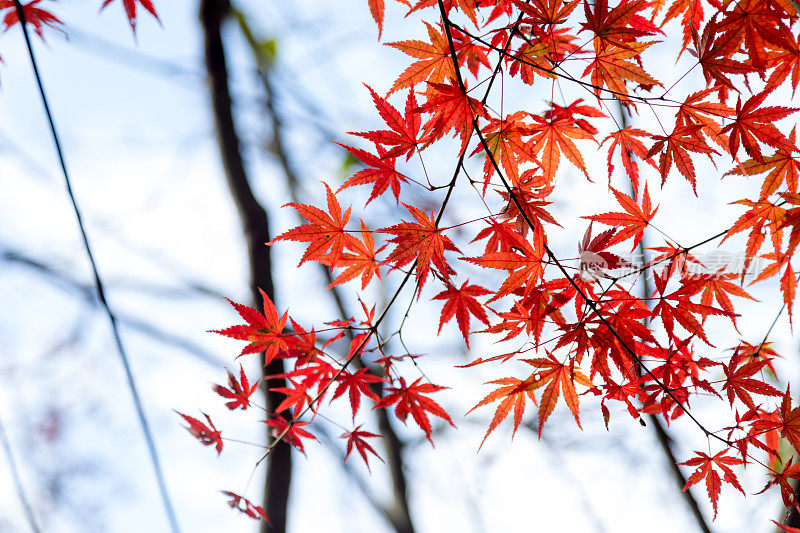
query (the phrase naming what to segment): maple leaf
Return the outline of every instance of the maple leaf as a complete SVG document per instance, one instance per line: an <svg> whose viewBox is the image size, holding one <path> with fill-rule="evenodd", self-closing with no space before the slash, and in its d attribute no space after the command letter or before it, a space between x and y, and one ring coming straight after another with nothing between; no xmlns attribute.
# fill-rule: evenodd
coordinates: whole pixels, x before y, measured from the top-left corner
<svg viewBox="0 0 800 533"><path fill-rule="evenodd" d="M722 34L733 34L743 48L742 52L747 51L748 62L756 72L763 73L766 67L769 54L767 47L776 48L784 48L791 45L794 39L791 32L781 19L782 14L777 15L773 6L767 3L751 0L743 0L732 5L730 9L725 10L715 32Z"/></svg>
<svg viewBox="0 0 800 533"><path fill-rule="evenodd" d="M581 24L582 30L588 30L594 33L596 37L596 41L602 43L603 48L608 45L626 48L634 44L641 44L635 42L636 38L653 35L658 32L663 33L660 29L639 15L638 12L650 6L646 0L635 0L623 2L609 11L607 0L598 0L594 2L584 2L584 11L586 22Z"/></svg>
<svg viewBox="0 0 800 533"><path fill-rule="evenodd" d="M444 255L444 250L459 251L448 237L443 234L432 214L428 214L410 205L403 203L417 222L403 222L377 231L395 236L389 241L396 246L381 264L392 264L392 268L400 268L416 259L416 274L420 289L424 284L432 264L446 279L449 275L449 270Z"/></svg>
<svg viewBox="0 0 800 533"><path fill-rule="evenodd" d="M680 292L689 296L696 294L702 290L701 305L710 306L714 300L719 304L721 309L731 315L733 321L735 326L734 307L728 295L733 295L739 297L757 301L739 286L731 281L739 276L736 272L730 272L726 273L722 269L715 273L703 275L695 275L683 282Z"/></svg>
<svg viewBox="0 0 800 533"><path fill-rule="evenodd" d="M271 245L280 240L289 240L310 243L298 266L309 260L318 260L327 254L330 266L336 266L345 245L355 237L346 232L345 227L350 217L351 207L343 213L337 199L327 183L322 182L326 189L328 213L314 206L296 203L284 204L293 208L309 222L291 229L274 238L267 244Z"/></svg>
<svg viewBox="0 0 800 533"><path fill-rule="evenodd" d="M310 406L312 412L316 412L312 398L308 391L310 386L307 382L301 383L295 383L290 380L292 387L280 387L270 388L269 391L285 394L286 396L274 410L274 413L280 413L288 409L293 407L293 417L298 418L301 414L305 406Z"/></svg>
<svg viewBox="0 0 800 533"><path fill-rule="evenodd" d="M575 382L591 388L591 381L583 374L568 364L564 364L557 360L551 353L548 358L523 359L521 360L533 366L536 370L533 375L532 389L536 389L547 385L541 396L538 419L538 434L541 438L541 432L546 421L554 409L560 394L572 413L579 427L581 427L579 415L579 403Z"/></svg>
<svg viewBox="0 0 800 533"><path fill-rule="evenodd" d="M383 98L378 95L371 87L365 84L370 92L376 107L381 117L391 129L366 132L348 132L377 143L392 147L381 157L390 158L399 157L405 154L407 161L412 156L421 141L419 135L421 119L419 113L414 111L419 107L413 90L409 90L403 116Z"/></svg>
<svg viewBox="0 0 800 533"><path fill-rule="evenodd" d="M750 208L738 218L736 222L729 228L722 242L739 232L751 228L749 236L746 244L743 271L746 271L753 257L759 252L768 232L772 237L772 242L776 253L780 252L782 238L782 234L779 229L786 217L787 210L772 203L764 198L756 202L744 199L733 203L744 205ZM769 230L764 232L765 228Z"/></svg>
<svg viewBox="0 0 800 533"><path fill-rule="evenodd" d="M134 33L136 32L137 16L137 3L142 5L141 6L145 9L157 20L160 20L155 10L152 0L121 0L129 22ZM101 10L105 8L115 0L105 0L101 7Z"/></svg>
<svg viewBox="0 0 800 533"><path fill-rule="evenodd" d="M531 141L533 154L539 155L545 179L550 182L553 178L559 165L559 154L561 153L588 178L588 175L582 155L572 139L593 139L593 136L582 128L575 126L574 119L570 116L552 114L548 117L533 116L534 123L530 127L532 135Z"/></svg>
<svg viewBox="0 0 800 533"><path fill-rule="evenodd" d="M610 240L607 245L608 246L633 238L632 250L636 248L643 236L644 230L657 212L658 206L651 210L651 203L647 186L645 186L641 208L631 197L613 188L609 187L620 205L626 212L614 212L582 217L599 223L622 228Z"/></svg>
<svg viewBox="0 0 800 533"><path fill-rule="evenodd" d="M575 37L569 34L569 28L561 28L553 26L534 26L530 28L532 34L531 38L525 38L525 42L513 54L506 55L506 61L510 63L509 72L510 76L518 76L523 83L533 85L538 76L553 80L558 77L553 71L553 67L569 56L586 53L573 43Z"/></svg>
<svg viewBox="0 0 800 533"><path fill-rule="evenodd" d="M643 160L655 168L657 168L655 164L647 155L648 151L642 142L634 137L650 137L650 134L643 130L635 128L627 127L610 134L602 141L601 146L607 139L613 139L609 148L607 162L608 167L609 183L614 170L612 159L615 148L619 147L623 167L632 185L634 198L638 197L639 181L639 174L637 162L631 156L635 156Z"/></svg>
<svg viewBox="0 0 800 533"><path fill-rule="evenodd" d="M718 153L697 136L703 126L698 124L689 126L680 126L676 124L674 130L668 136L650 135L656 141L645 156L649 158L660 152L659 166L662 180L662 187L666 180L673 162L678 170L691 184L694 192L697 196L695 174L695 170L689 152L705 154Z"/></svg>
<svg viewBox="0 0 800 533"><path fill-rule="evenodd" d="M367 467L371 472L368 460L368 452L372 454L382 462L384 462L380 456L364 438L381 438L381 436L373 433L361 430L362 425L358 425L352 432L346 432L341 435L341 438L347 438L345 461L346 462L354 446L364 461Z"/></svg>
<svg viewBox="0 0 800 533"><path fill-rule="evenodd" d="M366 203L367 204L382 194L390 187L399 205L400 184L406 182L406 177L395 169L396 157L387 157L387 151L381 146L377 144L378 157L366 151L336 142L368 167L357 172L340 187L337 193L346 188L358 185L373 184L371 193Z"/></svg>
<svg viewBox="0 0 800 533"><path fill-rule="evenodd" d="M345 268L342 273L328 285L328 289L361 276L361 287L363 291L374 277L381 279L379 264L375 256L389 245L385 244L376 251L372 232L368 230L365 224L361 220L361 234L363 242L355 238L346 242L346 248L354 253L346 251L341 254L337 263L338 267ZM321 259L321 263L331 265L330 260L326 257Z"/></svg>
<svg viewBox="0 0 800 533"><path fill-rule="evenodd" d="M389 90L389 95L400 89L413 86L426 81L437 83L442 83L451 78L455 78L455 71L450 54L449 44L444 34L440 33L431 25L425 22L430 42L411 40L387 43L387 45L397 49L413 57L419 59L402 72Z"/></svg>
<svg viewBox="0 0 800 533"><path fill-rule="evenodd" d="M514 242L514 250L507 251L487 252L481 256L472 258L461 258L482 267L509 271L508 276L490 301L498 299L505 295L510 294L517 289L526 286L525 294L529 293L543 274L543 250L536 250L524 239L517 237Z"/></svg>
<svg viewBox="0 0 800 533"><path fill-rule="evenodd" d="M385 6L384 0L368 0L369 9L372 16L379 28L379 32L378 39L380 40L382 34Z"/></svg>
<svg viewBox="0 0 800 533"><path fill-rule="evenodd" d="M408 386L403 378L399 376L399 387L386 387L386 394L373 408L386 408L395 404L395 414L404 424L409 414L424 432L429 442L433 443L431 438L432 432L430 421L426 412L441 418L448 422L451 426L456 427L447 413L438 403L424 395L437 392L448 388L428 383L420 384L421 377Z"/></svg>
<svg viewBox="0 0 800 533"><path fill-rule="evenodd" d="M521 423L527 399L537 404L532 387L535 373L525 380L512 377L500 378L486 383L500 386L488 394L465 414L470 413L479 407L483 406L498 400L502 399L496 410L492 420L479 448L483 445L491 432L506 418L513 408L514 412L514 424L512 438Z"/></svg>
<svg viewBox="0 0 800 533"><path fill-rule="evenodd" d="M246 321L246 325L239 325L220 330L212 330L211 332L236 339L250 342L243 349L239 356L265 351L265 366L269 364L279 353L288 350L287 337L282 333L286 325L288 314L279 315L272 301L264 291L259 288L263 301L264 315L251 308L228 300L240 316Z"/></svg>
<svg viewBox="0 0 800 533"><path fill-rule="evenodd" d="M638 64L630 59L635 59L650 46L655 43L632 43L623 47L610 46L604 49L596 39L595 44L595 55L593 60L585 69L582 76L586 76L591 72L591 82L594 87L595 94L599 97L604 86L614 93L615 97L627 104L631 103L626 85L626 80L638 84L643 87L663 86L662 84L653 78Z"/></svg>
<svg viewBox="0 0 800 533"><path fill-rule="evenodd" d="M684 493L691 486L705 479L707 492L713 508L715 519L717 514L718 501L721 490L721 479L715 468L723 472L723 480L733 486L744 494L744 491L740 485L737 477L730 466L743 464L742 460L735 457L726 456L727 450L723 450L712 457L698 450L694 453L698 456L678 464L697 467L688 479L683 489Z"/></svg>
<svg viewBox="0 0 800 533"><path fill-rule="evenodd" d="M276 415L265 422L271 429L271 433L274 438L277 438L286 431L281 439L298 449L301 453L305 454L302 438L308 438L316 441L315 436L302 427L309 426L307 422L294 420L291 424L284 418L280 415Z"/></svg>
<svg viewBox="0 0 800 533"><path fill-rule="evenodd" d="M783 437L786 438L795 450L800 450L800 407L792 408L791 404L792 402L789 387L783 395L783 397L779 412L780 421L777 427Z"/></svg>
<svg viewBox="0 0 800 533"><path fill-rule="evenodd" d="M472 154L484 153L484 194L491 178L495 171L492 159L501 167L506 177L513 185L517 185L521 178L520 165L532 164L539 165L529 143L524 137L529 137L532 132L529 124L524 122L525 112L516 112L500 120L490 117L487 125L482 128L483 136L489 149L487 154L483 146L477 146Z"/></svg>
<svg viewBox="0 0 800 533"><path fill-rule="evenodd" d="M768 59L768 67L776 66L771 74L767 82L767 86L779 86L786 80L791 72L792 97L795 94L797 87L800 82L800 36L799 34L796 41L790 40L789 46L780 48L772 57Z"/></svg>
<svg viewBox="0 0 800 533"><path fill-rule="evenodd" d="M759 107L773 88L768 88L763 91L752 96L742 105L740 96L736 108L736 120L722 128L721 133L730 132L730 153L735 156L740 142L750 157L759 161L764 161L758 143L758 140L776 149L784 149L790 152L795 150L794 143L790 142L772 123L797 111L798 109L778 106L764 107Z"/></svg>
<svg viewBox="0 0 800 533"><path fill-rule="evenodd" d="M739 49L740 42L734 32L728 32L718 33L718 25L715 15L706 25L701 37L696 28L692 26L692 39L695 50L689 50L690 54L696 57L701 67L708 86L719 85L732 90L737 90L727 74L746 74L752 71L752 67L731 58Z"/></svg>
<svg viewBox="0 0 800 533"><path fill-rule="evenodd" d="M800 464L794 464L791 457L781 471L770 472L772 478L758 494L765 492L772 486L777 485L780 487L781 494L785 507L791 507L797 504L796 498L794 494L794 489L788 480L793 479L800 479ZM787 531L790 531L797 528L792 528Z"/></svg>
<svg viewBox="0 0 800 533"><path fill-rule="evenodd" d="M259 381L258 379L251 386L241 364L240 364L240 377L238 381L234 374L227 370L228 378L228 388L220 385L214 385L213 390L222 397L232 400L226 403L226 407L231 410L240 409L245 410L250 406L249 397L257 390Z"/></svg>
<svg viewBox="0 0 800 533"><path fill-rule="evenodd" d="M343 395L345 391L348 391L348 395L351 406L353 421L359 408L362 394L377 402L380 398L370 390L369 385L373 383L380 383L386 381L386 379L370 374L367 368L362 368L353 373L344 370L337 378L338 385L331 399L331 401Z"/></svg>
<svg viewBox="0 0 800 533"><path fill-rule="evenodd" d="M731 406L737 397L751 409L756 409L755 404L750 393L766 396L782 396L781 392L763 381L752 377L770 363L769 359L754 359L747 360L748 356L738 350L727 365L723 363L723 368L726 378L721 390L726 390ZM745 361L744 365L738 366Z"/></svg>
<svg viewBox="0 0 800 533"><path fill-rule="evenodd" d="M223 494L229 497L228 505L232 508L237 510L251 518L256 519L262 519L269 523L269 520L262 507L256 505L247 499L237 494L230 491L219 491Z"/></svg>
<svg viewBox="0 0 800 533"><path fill-rule="evenodd" d="M189 425L184 427L190 434L198 440L205 446L214 446L219 456L223 448L223 444L220 431L216 428L208 415L202 413L206 420L208 425L195 418L176 411Z"/></svg>
<svg viewBox="0 0 800 533"><path fill-rule="evenodd" d="M611 245L616 229L612 228L600 233L593 238L591 237L592 229L592 223L591 221L578 248L580 260L580 276L592 278L598 276L609 276L605 271L631 266L628 261L617 255L605 250Z"/></svg>
<svg viewBox="0 0 800 533"><path fill-rule="evenodd" d="M25 21L33 26L35 33L44 41L43 29L45 25L54 28L58 25L63 25L62 21L50 12L37 6L42 0L33 0L22 6ZM2 22L5 24L6 31L19 22L19 17L14 0L0 0L0 9L9 9Z"/></svg>
<svg viewBox="0 0 800 533"><path fill-rule="evenodd" d="M488 118L489 116L483 104L476 99L472 98L458 86L451 84L443 84L428 82L429 89L426 103L415 110L432 114L424 126L427 140L426 146L435 141L451 130L455 130L455 134L461 138L461 152L465 149L473 130L473 126L478 117Z"/></svg>
<svg viewBox="0 0 800 533"><path fill-rule="evenodd" d="M527 2L520 0L511 0L520 11L526 15L525 22L533 24L546 25L554 25L563 24L569 15L577 6L581 0L573 0L566 2L562 0L534 0Z"/></svg>
<svg viewBox="0 0 800 533"><path fill-rule="evenodd" d="M676 125L687 126L701 125L700 129L693 134L700 141L704 140L703 135L707 136L715 143L727 152L729 148L729 139L727 135L721 133L722 127L717 121L725 119L733 115L735 110L722 103L704 101L704 99L717 90L716 86L688 95L682 103L676 115Z"/></svg>
<svg viewBox="0 0 800 533"><path fill-rule="evenodd" d="M446 290L439 293L432 299L439 300L445 300L440 319L439 328L440 333L444 324L448 322L455 316L460 330L467 346L469 349L469 333L470 315L474 316L488 326L489 322L486 312L481 303L477 301L475 297L491 294L491 291L477 285L469 285L468 279L458 288L448 283Z"/></svg>
<svg viewBox="0 0 800 533"><path fill-rule="evenodd" d="M798 192L798 176L800 172L800 161L792 155L793 151L782 147L777 150L772 156L766 157L761 160L749 159L726 173L725 175L746 175L750 176L768 172L761 186L760 198L763 199L776 192L784 182L790 193ZM788 139L789 143L795 145L795 128L793 128Z"/></svg>
<svg viewBox="0 0 800 533"><path fill-rule="evenodd" d="M681 50L681 54L686 49L691 38L691 29L700 27L702 23L704 16L702 5L703 0L676 0L671 3L669 8L665 14L661 25L662 29L669 21L682 15L681 25L683 29L683 40Z"/></svg>

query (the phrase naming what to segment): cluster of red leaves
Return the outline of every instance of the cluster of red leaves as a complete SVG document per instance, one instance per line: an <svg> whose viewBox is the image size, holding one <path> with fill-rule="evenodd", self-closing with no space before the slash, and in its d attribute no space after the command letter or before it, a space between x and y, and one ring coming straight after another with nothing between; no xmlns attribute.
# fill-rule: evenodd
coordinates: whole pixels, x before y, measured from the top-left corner
<svg viewBox="0 0 800 533"><path fill-rule="evenodd" d="M40 38L44 39L43 31L45 26L54 28L64 24L55 14L39 5L42 0L20 1L23 11L23 17L28 24L32 25L34 30ZM158 16L152 0L120 0L123 6L131 28L135 34L137 21L137 6L140 5L158 20ZM12 26L20 22L19 14L14 0L0 0L0 12L5 11L3 20L6 30ZM100 9L104 9L116 0L104 0Z"/></svg>
<svg viewBox="0 0 800 533"><path fill-rule="evenodd" d="M498 403L482 442L513 412L513 432L517 432L529 403L538 407L538 435L561 399L580 427L580 397L595 396L607 426L614 400L636 420L646 413L671 421L686 414L696 396L717 399L731 407L734 424L712 432L692 417L705 435L715 435L721 450L698 454L681 465L695 467L685 488L704 480L715 516L723 484L744 492L735 470L764 452L772 479L765 488L778 486L787 505L794 503L787 479L799 477L797 465L780 463L781 438L800 451L800 408L791 408L790 392L773 385L775 353L768 343L742 340L712 359L701 354L714 348L708 329L709 320L729 324L737 333L737 302L752 299L739 273L705 267L689 252L714 238L686 248L667 238L653 246L650 262L623 276L618 269L635 267L622 256L641 244L659 209L651 196L678 171L696 196L701 188L695 166L701 157L731 170L725 175L762 179L758 196L737 201L747 210L718 235L724 241L745 233L745 269L758 257L762 266L752 283L780 274L780 290L791 317L797 278L791 262L800 241L800 204L796 134L781 122L798 110L768 103L782 83L795 91L800 79L796 5L783 0L699 1L594 0L398 0L410 12L429 13L424 38L385 43L412 59L385 92L366 86L384 126L353 134L368 146L339 145L364 165L335 192L325 183L325 208L303 203L288 203L305 221L269 242L292 241L303 245L300 264L317 261L338 275L328 289L359 278L362 292L375 280L402 279L390 304L411 279L417 303L426 287L436 286L429 299L441 306L438 333L454 318L467 349L476 323L487 337L512 348L504 354L477 358L466 367L514 361L533 367L520 376L506 375L488 382L495 387L469 411ZM404 422L410 417L432 443L435 430L430 415L454 426L450 414L430 396L446 388L405 373L402 363L418 357L390 344L377 329L386 316L361 304L366 318L328 321L324 330L306 329L283 313L264 294L264 313L232 303L246 323L216 332L248 343L241 354L264 353L264 363L280 357L290 362L283 402L264 417L275 435L303 451L318 409L331 389L330 401L347 397L353 430L342 433L348 458L354 448L366 464L369 454L380 457L366 439L379 437L355 424L364 397ZM609 195L620 209L587 213L585 238L577 245L578 261L559 260L551 250L548 237L566 221L551 214L554 192L564 171L575 170L591 181L598 173L587 153L604 149ZM488 104L494 81L502 70L504 82L544 88L552 98L557 84L575 83L589 90L590 97L524 109ZM339 196L363 185L370 188L364 207L383 199L403 213L388 221L384 210L379 224L351 223L352 207L343 208ZM670 27L680 29L674 54L691 62L687 73L676 81L655 79L647 59L651 49L668 48ZM450 136L459 162L452 180L442 183L411 164L435 145L445 147ZM247 409L254 389L240 367L239 379L229 372L228 387L214 386L230 409ZM471 221L450 203L461 183L489 213ZM607 101L616 100L635 122L640 108L651 108L659 118L631 126L617 121ZM208 446L223 443L215 427L184 416L190 432ZM383 0L368 0L381 37L386 8ZM631 283L645 275L653 277L650 295L637 296ZM681 97L674 96L688 75L705 87ZM480 180L465 174L473 157L483 166ZM595 223L608 227L597 233Z"/></svg>

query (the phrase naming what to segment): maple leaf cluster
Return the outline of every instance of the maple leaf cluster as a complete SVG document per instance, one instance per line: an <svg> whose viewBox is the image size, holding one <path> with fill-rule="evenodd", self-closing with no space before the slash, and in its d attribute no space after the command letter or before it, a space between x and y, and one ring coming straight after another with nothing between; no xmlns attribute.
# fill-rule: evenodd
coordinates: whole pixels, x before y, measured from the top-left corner
<svg viewBox="0 0 800 533"><path fill-rule="evenodd" d="M304 452L323 404L347 399L349 419L342 435L347 458L354 449L369 468L368 456L381 456L367 440L381 437L365 429L365 403L413 424L432 444L437 430L456 423L437 398L444 389L421 371L425 358L411 353L403 338L405 319L392 331L390 307L411 290L409 309L425 298L440 309L437 334L457 330L467 349L483 351L463 368L484 365L498 370L490 392L468 412L496 406L480 447L513 411L512 434L517 432L530 405L536 407L539 436L561 402L581 427L580 401L598 407L607 426L616 407L638 421L645 415L659 416L667 423L685 416L715 448L679 464L694 468L684 489L704 481L715 517L724 484L744 493L736 471L754 462L766 468L787 505L796 504L787 480L800 477L799 468L779 452L783 440L800 452L800 407L793 407L789 387L783 388L773 362L779 357L768 339L737 339L741 303L754 300L746 286L780 276L777 285L791 321L797 278L792 262L800 240L800 202L796 134L789 121L798 109L776 103L800 84L800 56L796 4L780 0L704 1L580 0L400 0L389 9L382 0L368 0L381 39L387 11L399 8L423 17L424 38L385 43L411 59L388 87L365 86L382 125L368 131L350 132L356 140L339 145L362 166L337 188L323 182L324 204L289 203L304 222L277 235L269 246L300 245L299 266L316 261L331 271L330 291L356 280L363 318L334 318L319 329L298 323L263 294L263 313L231 301L245 323L215 332L247 343L240 354L261 354L262 365L280 357L288 362L287 386L273 389L286 397L274 411L262 413L274 436ZM667 228L654 226L662 186L681 175L686 195L704 192L696 164L722 168L721 176L757 181L758 194L733 203L740 213L694 244L678 245ZM602 187L618 208L579 214L568 221L556 195L566 173L575 173ZM692 253L727 239L745 241L744 271L708 268ZM241 369L228 373L228 385L213 387L231 410L247 410L258 384ZM700 400L717 402L730 412L729 425L702 421L691 409ZM184 416L191 434L219 452L223 441L214 425ZM661 80L651 65L655 50L677 57L686 70ZM568 226L586 231L569 259L557 256L552 249ZM449 150L454 160L453 175L429 175L424 158ZM379 314L361 300L379 282L393 295ZM527 97L522 108L505 99L506 87L516 83ZM735 333L719 341L710 337L710 323L726 325ZM347 205L344 197L367 191L365 205ZM649 258L640 266L624 257L637 249ZM564 85L581 90L582 97L566 98ZM503 354L487 355L492 340L502 346ZM757 261L760 269L748 278L742 273ZM598 167L590 152L601 152L605 161ZM242 512L258 518L259 510L245 505ZM475 334L486 340L476 348Z"/></svg>
<svg viewBox="0 0 800 533"><path fill-rule="evenodd" d="M44 27L57 28L63 26L63 22L48 9L41 7L42 0L29 0L28 2L22 1L18 2L22 9L22 16L27 24L30 24L37 35L44 40ZM121 0L127 18L133 32L136 33L137 17L137 6L139 5L148 12L158 21L158 16L152 0ZM16 0L0 0L0 14L3 14L3 22L6 30L21 22ZM116 0L102 0L101 11Z"/></svg>

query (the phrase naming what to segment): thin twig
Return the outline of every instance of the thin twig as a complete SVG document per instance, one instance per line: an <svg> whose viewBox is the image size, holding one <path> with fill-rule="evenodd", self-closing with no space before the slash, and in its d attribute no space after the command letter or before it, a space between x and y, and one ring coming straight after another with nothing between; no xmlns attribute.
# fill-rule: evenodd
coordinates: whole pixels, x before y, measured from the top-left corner
<svg viewBox="0 0 800 533"><path fill-rule="evenodd" d="M14 2L42 103L67 191L79 228L85 251L92 270L98 298L108 318L125 374L128 387L132 396L138 418L147 446L164 508L173 533L179 533L180 529L175 511L167 487L151 428L144 410L126 350L120 335L116 317L106 298L103 282L101 278L83 220L82 214L73 191L61 143L39 71L37 62L27 27L27 23L23 7L19 0L14 0Z"/></svg>

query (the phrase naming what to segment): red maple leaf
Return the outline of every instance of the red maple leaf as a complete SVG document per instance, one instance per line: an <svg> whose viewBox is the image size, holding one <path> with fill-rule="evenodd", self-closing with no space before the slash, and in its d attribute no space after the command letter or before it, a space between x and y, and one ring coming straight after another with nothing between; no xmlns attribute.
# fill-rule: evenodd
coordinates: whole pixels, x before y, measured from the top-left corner
<svg viewBox="0 0 800 533"><path fill-rule="evenodd" d="M379 230L379 232L395 235L389 242L396 246L381 264L392 264L393 268L400 268L416 259L416 274L420 289L424 284L432 264L446 279L449 275L449 268L444 256L444 250L459 251L448 237L443 234L432 213L428 214L411 205L403 203L417 222L402 222L393 226Z"/></svg>
<svg viewBox="0 0 800 533"><path fill-rule="evenodd" d="M683 491L702 480L705 479L708 496L712 503L715 519L717 514L718 501L721 490L721 482L720 477L715 467L723 473L723 480L733 486L744 494L744 490L739 483L737 477L730 466L743 464L742 460L735 457L726 456L727 449L711 456L699 451L695 452L697 456L685 462L678 464L697 467L688 479Z"/></svg>
<svg viewBox="0 0 800 533"><path fill-rule="evenodd" d="M461 138L461 151L466 148L474 123L478 117L489 118L487 111L482 103L469 95L451 81L451 84L428 82L427 102L415 110L421 113L425 112L431 115L425 125L426 146L435 141L451 130Z"/></svg>
<svg viewBox="0 0 800 533"><path fill-rule="evenodd" d="M272 418L264 422L272 428L271 433L274 438L280 438L296 448L305 455L302 439L305 438L316 440L315 436L302 427L308 426L308 422L298 421L294 421L290 424L281 415L277 415Z"/></svg>
<svg viewBox="0 0 800 533"><path fill-rule="evenodd" d="M373 383L378 383L386 381L386 379L370 374L367 368L362 368L353 373L344 370L337 378L338 385L332 396L331 401L341 396L347 391L351 407L353 422L359 408L362 394L370 398L374 401L379 401L379 397L369 389L369 385Z"/></svg>
<svg viewBox="0 0 800 533"><path fill-rule="evenodd" d="M380 456L364 438L381 438L381 436L373 433L361 430L362 425L358 425L352 432L346 432L341 435L341 438L347 438L345 461L346 462L354 446L361 456L370 471L370 467L368 461L368 452L372 454L382 462L384 462Z"/></svg>
<svg viewBox="0 0 800 533"><path fill-rule="evenodd" d="M399 204L400 184L406 182L406 177L395 169L396 158L388 156L387 152L381 145L377 145L378 157L366 151L336 142L368 167L357 172L340 187L337 193L346 188L358 185L374 184L366 205L390 188Z"/></svg>
<svg viewBox="0 0 800 533"><path fill-rule="evenodd" d="M328 289L361 276L361 287L363 291L374 277L381 279L380 270L380 264L375 256L389 245L385 244L376 251L372 232L368 230L363 221L361 221L361 234L363 242L355 238L347 241L345 250L340 256L336 266L345 269L342 273L328 285ZM323 264L332 265L326 256L320 260Z"/></svg>
<svg viewBox="0 0 800 533"><path fill-rule="evenodd" d="M262 507L257 506L247 499L237 494L230 491L219 491L223 494L229 497L228 505L232 508L237 510L251 518L256 519L263 519L269 523L269 520Z"/></svg>
<svg viewBox="0 0 800 533"><path fill-rule="evenodd" d="M45 25L53 28L64 23L50 12L36 6L42 0L33 0L23 5L23 13L26 23L33 25L35 33L44 40L43 29ZM19 17L14 0L0 0L0 9L9 9L4 18L3 21L7 30L19 22Z"/></svg>
<svg viewBox="0 0 800 533"><path fill-rule="evenodd" d="M387 387L385 396L373 408L386 408L395 404L395 415L404 423L410 414L419 427L424 431L427 439L432 443L432 428L427 413L437 416L448 422L451 426L456 427L447 413L437 402L425 396L447 388L429 383L420 384L421 377L408 386L403 378L399 377L399 387Z"/></svg>
<svg viewBox="0 0 800 533"><path fill-rule="evenodd" d="M239 340L249 341L248 345L244 347L239 356L252 353L265 352L265 366L269 364L278 354L287 350L288 346L287 342L288 336L283 333L287 320L288 314L279 315L272 301L264 291L259 289L262 296L264 311L263 315L254 309L228 300L240 316L245 320L247 324L234 326L220 330L212 330L212 332Z"/></svg>
<svg viewBox="0 0 800 533"><path fill-rule="evenodd" d="M569 364L564 364L557 360L551 353L548 358L522 359L536 369L532 376L533 382L530 389L535 389L546 386L540 399L538 422L538 431L539 437L546 421L554 409L560 394L571 411L579 427L581 428L579 414L579 401L575 386L576 382L587 387L592 385L590 379Z"/></svg>
<svg viewBox="0 0 800 533"><path fill-rule="evenodd" d="M790 152L795 150L794 143L790 142L777 128L773 123L794 113L798 109L778 106L764 107L759 108L773 88L770 87L759 93L754 95L742 105L740 96L736 108L736 120L722 128L722 134L730 130L730 153L735 156L740 142L750 157L763 163L763 158L758 142L762 142L776 149L784 149Z"/></svg>
<svg viewBox="0 0 800 533"><path fill-rule="evenodd" d="M152 14L153 17L159 20L159 18L155 10L152 0L121 0L130 24L135 34L137 21L137 3L141 4L142 7ZM101 7L102 10L115 0L105 0Z"/></svg>
<svg viewBox="0 0 800 533"><path fill-rule="evenodd" d="M465 414L468 414L479 407L502 399L496 410L488 429L479 448L483 445L491 432L506 418L513 408L514 412L514 424L512 438L521 423L528 398L536 405L536 399L533 391L536 373L523 380L512 377L503 378L487 382L487 384L499 385L499 387L487 395Z"/></svg>
<svg viewBox="0 0 800 533"><path fill-rule="evenodd" d="M414 111L419 105L414 94L413 90L409 90L404 112L402 116L387 100L379 96L372 88L365 84L373 98L376 107L381 117L391 129L365 132L348 132L354 135L360 136L376 143L391 147L382 157L387 158L399 157L405 154L407 161L413 155L420 142L419 133L421 122L420 114Z"/></svg>
<svg viewBox="0 0 800 533"><path fill-rule="evenodd" d="M612 139L612 143L609 147L607 163L608 167L609 180L610 182L614 167L612 163L613 154L616 148L619 147L623 167L632 184L634 197L638 197L639 181L639 174L637 162L631 156L635 156L643 160L655 168L657 168L651 158L647 157L647 150L642 142L635 137L648 137L651 135L644 130L627 127L612 133L602 141L602 145L607 139Z"/></svg>
<svg viewBox="0 0 800 533"><path fill-rule="evenodd" d="M220 431L216 428L208 415L202 413L206 420L208 425L195 418L176 411L189 425L184 427L190 434L201 442L205 446L214 446L219 456L223 448L223 444Z"/></svg>
<svg viewBox="0 0 800 533"><path fill-rule="evenodd" d="M782 396L782 393L762 380L753 378L754 375L760 372L770 363L770 359L761 359L749 358L746 353L736 351L728 364L722 363L726 378L721 390L726 390L729 401L732 406L736 396L751 409L757 408L750 393L766 396Z"/></svg>
<svg viewBox="0 0 800 533"><path fill-rule="evenodd" d="M240 377L238 381L235 375L228 370L228 388L220 385L214 385L213 390L222 397L232 400L225 404L229 409L234 410L241 407L244 411L250 406L249 397L257 390L259 381L257 379L251 386L242 366L240 364Z"/></svg>
<svg viewBox="0 0 800 533"><path fill-rule="evenodd" d="M469 349L469 333L470 315L474 316L488 326L489 320L482 304L476 300L475 296L484 296L492 292L477 285L469 285L467 280L458 288L449 283L446 290L436 295L433 299L445 301L441 314L439 326L439 333L444 324L449 321L455 316L460 330Z"/></svg>
<svg viewBox="0 0 800 533"><path fill-rule="evenodd" d="M693 190L696 196L696 187L695 170L689 152L699 153L708 155L712 153L719 154L702 139L697 136L704 126L698 124L687 126L680 126L676 124L674 131L666 136L654 135L650 136L656 141L645 156L649 158L660 152L659 166L662 180L662 187L666 180L673 162L680 173L691 183Z"/></svg>
<svg viewBox="0 0 800 533"><path fill-rule="evenodd" d="M323 182L326 190L328 213L314 206L296 203L285 204L293 208L309 222L291 229L274 238L267 244L271 245L280 240L289 240L310 243L298 266L308 260L320 260L324 255L331 266L336 266L346 244L355 237L346 232L345 227L350 217L350 207L343 213L337 199L327 184Z"/></svg>
<svg viewBox="0 0 800 533"><path fill-rule="evenodd" d="M651 210L651 203L647 186L645 186L641 209L633 198L611 187L610 188L618 202L625 212L614 212L582 217L600 223L621 228L610 240L607 245L608 246L633 238L632 250L636 248L643 236L645 229L658 210L658 206Z"/></svg>

